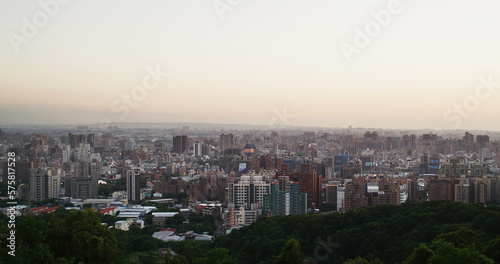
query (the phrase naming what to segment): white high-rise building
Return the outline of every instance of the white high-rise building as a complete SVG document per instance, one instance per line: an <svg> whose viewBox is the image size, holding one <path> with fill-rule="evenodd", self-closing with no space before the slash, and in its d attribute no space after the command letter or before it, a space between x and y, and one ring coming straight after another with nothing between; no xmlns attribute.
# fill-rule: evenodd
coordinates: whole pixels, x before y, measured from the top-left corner
<svg viewBox="0 0 500 264"><path fill-rule="evenodd" d="M61 170L60 168L40 168L36 169L31 169L30 174L30 180L29 184L30 188L30 200L41 201L46 199L57 198L59 197L60 190Z"/></svg>
<svg viewBox="0 0 500 264"><path fill-rule="evenodd" d="M194 144L193 151L193 153L195 157L202 156L202 144L198 141L197 140Z"/></svg>
<svg viewBox="0 0 500 264"><path fill-rule="evenodd" d="M345 204L345 188L346 188L345 184L339 184L337 187L337 211L339 211L339 212L344 208Z"/></svg>
<svg viewBox="0 0 500 264"><path fill-rule="evenodd" d="M71 146L67 145L63 148L62 153L62 162L65 163L71 160L71 152L72 152L70 147Z"/></svg>
<svg viewBox="0 0 500 264"><path fill-rule="evenodd" d="M265 181L263 176L255 176L242 176L238 182L230 182L228 185L228 203L234 205L233 207L236 208L243 207L250 210L262 208L263 204L263 196L270 193L270 186L269 182Z"/></svg>

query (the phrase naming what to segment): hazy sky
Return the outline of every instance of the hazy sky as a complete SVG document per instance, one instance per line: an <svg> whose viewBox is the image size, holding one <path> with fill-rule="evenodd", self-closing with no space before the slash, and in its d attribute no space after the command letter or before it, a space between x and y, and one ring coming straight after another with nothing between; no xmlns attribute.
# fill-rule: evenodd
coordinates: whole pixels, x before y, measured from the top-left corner
<svg viewBox="0 0 500 264"><path fill-rule="evenodd" d="M103 120L114 122L195 122L276 125L280 124L346 127L477 129L500 130L500 0L471 1L431 0L409 1L351 1L238 0L196 1L78 0L59 2L55 0L0 0L0 124L26 124L97 123ZM143 82L152 86L149 90L143 87Z"/></svg>

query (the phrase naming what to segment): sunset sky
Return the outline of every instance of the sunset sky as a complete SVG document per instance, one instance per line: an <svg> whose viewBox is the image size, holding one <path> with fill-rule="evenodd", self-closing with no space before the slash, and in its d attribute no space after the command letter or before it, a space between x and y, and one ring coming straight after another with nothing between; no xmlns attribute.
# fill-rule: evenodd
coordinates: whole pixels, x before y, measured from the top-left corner
<svg viewBox="0 0 500 264"><path fill-rule="evenodd" d="M142 1L132 0L76 0L60 3L55 0L0 0L0 124L56 124L97 123L103 120L114 122L194 122L267 125L274 122L300 126L346 127L470 129L500 130L500 0L471 1L431 0L415 1L259 0L219 0L215 1L187 0ZM347 46L358 50L347 59L341 48ZM144 80L157 88L139 90ZM279 117L284 111L291 116L285 120ZM160 69L160 77L151 75L151 71ZM363 47L357 46L355 39L365 41ZM128 106L122 99L129 96L132 101ZM466 104L461 114L455 107ZM49 3L46 8L39 3Z"/></svg>

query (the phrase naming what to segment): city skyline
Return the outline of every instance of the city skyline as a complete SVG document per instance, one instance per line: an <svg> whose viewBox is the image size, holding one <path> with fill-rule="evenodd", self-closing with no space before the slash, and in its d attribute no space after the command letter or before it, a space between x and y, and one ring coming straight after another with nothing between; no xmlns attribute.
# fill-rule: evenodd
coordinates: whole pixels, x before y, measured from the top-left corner
<svg viewBox="0 0 500 264"><path fill-rule="evenodd" d="M0 25L0 64L2 95L0 99L0 125L33 124L95 124L101 122L126 122L246 124L277 126L346 127L365 127L415 129L470 129L499 131L500 72L498 67L500 36L493 33L500 20L496 13L500 6L497 1L486 1L479 5L469 1L459 3L450 1L435 2L373 1L367 4L338 1L191 1L174 1L139 3L132 1L53 1L0 1L0 14L5 22ZM30 29L36 31L32 35L26 34Z"/></svg>

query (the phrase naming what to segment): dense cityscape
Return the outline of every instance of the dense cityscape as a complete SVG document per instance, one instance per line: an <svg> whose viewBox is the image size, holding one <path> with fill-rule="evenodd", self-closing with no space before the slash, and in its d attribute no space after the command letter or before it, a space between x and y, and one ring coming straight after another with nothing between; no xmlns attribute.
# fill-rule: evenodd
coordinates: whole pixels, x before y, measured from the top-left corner
<svg viewBox="0 0 500 264"><path fill-rule="evenodd" d="M500 200L500 140L500 133L484 131L480 134L440 131L432 132L354 128L336 129L277 129L230 130L182 127L174 128L124 128L110 126L103 130L81 125L61 127L13 127L0 130L0 163L2 170L3 214L21 217L50 215L61 210L69 211L90 209L97 213L106 228L128 232L133 227L146 228L151 237L165 242L198 241L211 241L256 222L259 218L295 215L319 215L343 213L364 207L388 204L399 205L410 202L441 201L446 200L468 204L499 204Z"/></svg>
<svg viewBox="0 0 500 264"><path fill-rule="evenodd" d="M439 264L500 264L500 48L500 1L400 0L347 1L265 0L161 0L147 1L125 0L0 0L0 227L0 264Z"/></svg>

